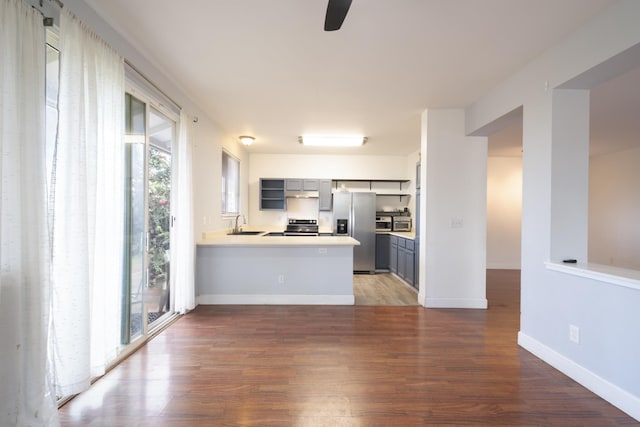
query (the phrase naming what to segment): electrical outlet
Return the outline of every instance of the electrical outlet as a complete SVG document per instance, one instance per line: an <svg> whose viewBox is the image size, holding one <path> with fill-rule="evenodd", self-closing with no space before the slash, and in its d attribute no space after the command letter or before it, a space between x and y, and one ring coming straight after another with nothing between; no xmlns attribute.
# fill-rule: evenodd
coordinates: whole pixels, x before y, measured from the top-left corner
<svg viewBox="0 0 640 427"><path fill-rule="evenodd" d="M284 275L280 274L279 276L278 274L278 283L280 284L284 284L285 282L285 280Z"/></svg>
<svg viewBox="0 0 640 427"><path fill-rule="evenodd" d="M463 219L461 218L452 218L450 223L450 227L453 228L463 228Z"/></svg>
<svg viewBox="0 0 640 427"><path fill-rule="evenodd" d="M318 253L321 254L326 254L327 252L327 248L318 248Z"/></svg>
<svg viewBox="0 0 640 427"><path fill-rule="evenodd" d="M569 337L570 341L579 344L580 338L579 327L574 325L569 325Z"/></svg>

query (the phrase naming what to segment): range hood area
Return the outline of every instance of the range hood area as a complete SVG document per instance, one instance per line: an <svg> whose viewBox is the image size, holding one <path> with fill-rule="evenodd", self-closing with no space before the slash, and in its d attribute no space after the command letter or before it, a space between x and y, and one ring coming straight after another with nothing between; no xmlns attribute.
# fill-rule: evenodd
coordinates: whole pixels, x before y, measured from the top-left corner
<svg viewBox="0 0 640 427"><path fill-rule="evenodd" d="M319 191L285 191L285 198L296 198L301 199L299 198L306 199L319 198Z"/></svg>

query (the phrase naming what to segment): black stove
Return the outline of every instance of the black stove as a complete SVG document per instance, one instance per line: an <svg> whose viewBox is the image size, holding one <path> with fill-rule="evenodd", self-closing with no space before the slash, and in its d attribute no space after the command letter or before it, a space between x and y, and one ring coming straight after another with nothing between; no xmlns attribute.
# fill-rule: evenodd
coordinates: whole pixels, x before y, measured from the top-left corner
<svg viewBox="0 0 640 427"><path fill-rule="evenodd" d="M285 236L319 236L319 228L317 223L317 219L289 219L288 224L284 233Z"/></svg>

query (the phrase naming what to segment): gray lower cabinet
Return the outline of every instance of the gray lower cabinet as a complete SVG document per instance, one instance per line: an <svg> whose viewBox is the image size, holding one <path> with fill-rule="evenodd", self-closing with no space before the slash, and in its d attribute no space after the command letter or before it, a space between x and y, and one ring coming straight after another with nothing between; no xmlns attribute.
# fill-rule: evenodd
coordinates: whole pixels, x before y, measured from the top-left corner
<svg viewBox="0 0 640 427"><path fill-rule="evenodd" d="M405 239L405 250L404 254L405 256L404 265L405 269L404 276L404 280L411 285L415 287L415 244L414 240L409 239Z"/></svg>
<svg viewBox="0 0 640 427"><path fill-rule="evenodd" d="M377 235L377 245L381 245L384 243L378 243L383 241L383 236L389 237L389 265L389 270L393 273L412 286L417 288L416 271L416 259L415 252L416 246L415 240L391 235ZM383 265L383 260L377 258L383 256L382 252L376 253L376 268L379 269L378 265Z"/></svg>
<svg viewBox="0 0 640 427"><path fill-rule="evenodd" d="M398 252L397 271L397 275L404 280L406 280L406 239L402 238L398 238Z"/></svg>
<svg viewBox="0 0 640 427"><path fill-rule="evenodd" d="M390 270L390 236L387 234L376 234L376 261L375 266L376 270Z"/></svg>
<svg viewBox="0 0 640 427"><path fill-rule="evenodd" d="M392 273L398 274L398 241L399 237L391 235L390 238L390 251L389 268Z"/></svg>

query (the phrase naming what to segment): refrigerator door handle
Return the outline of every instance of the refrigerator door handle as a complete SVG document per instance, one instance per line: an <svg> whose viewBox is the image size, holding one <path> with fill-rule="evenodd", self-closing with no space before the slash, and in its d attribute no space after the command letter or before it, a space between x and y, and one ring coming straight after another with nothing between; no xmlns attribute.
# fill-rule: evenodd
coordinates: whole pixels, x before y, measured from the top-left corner
<svg viewBox="0 0 640 427"><path fill-rule="evenodd" d="M355 237L355 230L357 230L356 226L355 221L356 216L354 212L354 204L352 199L349 215L348 231L348 235L352 237Z"/></svg>

